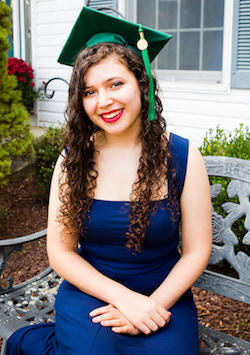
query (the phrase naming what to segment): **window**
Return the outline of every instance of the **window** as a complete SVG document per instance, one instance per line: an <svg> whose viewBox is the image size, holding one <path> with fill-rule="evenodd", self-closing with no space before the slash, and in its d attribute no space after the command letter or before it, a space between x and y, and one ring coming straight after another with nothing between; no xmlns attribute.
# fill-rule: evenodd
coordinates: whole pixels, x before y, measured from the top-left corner
<svg viewBox="0 0 250 355"><path fill-rule="evenodd" d="M31 8L31 4L30 0L4 0L12 9L13 36L10 37L11 48L8 54L9 57L13 56L24 59L26 62L31 63Z"/></svg>
<svg viewBox="0 0 250 355"><path fill-rule="evenodd" d="M211 80L219 81L221 76L222 64L223 42L224 1L225 0L136 0L133 10L129 0L127 4L128 14L134 14L133 20L144 25L154 28L172 35L173 37L156 59L153 64L155 69L161 69L171 71L174 76L179 75L183 79L188 79L195 78L196 71L196 77L201 79L200 72L206 72L206 75L202 75L202 80Z"/></svg>
<svg viewBox="0 0 250 355"><path fill-rule="evenodd" d="M22 57L25 58L26 62L31 63L31 0L23 0L23 18L22 20L24 33L23 34L23 40L25 45L23 47L24 53L22 53Z"/></svg>

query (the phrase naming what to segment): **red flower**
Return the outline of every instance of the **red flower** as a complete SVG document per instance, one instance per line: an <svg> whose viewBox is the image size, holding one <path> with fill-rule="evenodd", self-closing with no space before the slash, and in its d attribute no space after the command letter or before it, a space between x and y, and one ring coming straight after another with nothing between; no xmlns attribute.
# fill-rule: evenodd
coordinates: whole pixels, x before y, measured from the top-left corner
<svg viewBox="0 0 250 355"><path fill-rule="evenodd" d="M18 70L19 73L24 74L26 71L24 67L20 67Z"/></svg>
<svg viewBox="0 0 250 355"><path fill-rule="evenodd" d="M24 76L19 76L21 77L18 77L19 82L25 83L24 82L26 81Z"/></svg>
<svg viewBox="0 0 250 355"><path fill-rule="evenodd" d="M34 76L32 72L28 71L28 77L32 79L34 78Z"/></svg>
<svg viewBox="0 0 250 355"><path fill-rule="evenodd" d="M13 75L14 74L14 70L12 68L8 68L8 73L9 75Z"/></svg>
<svg viewBox="0 0 250 355"><path fill-rule="evenodd" d="M33 87L35 86L34 82L30 82L30 86Z"/></svg>

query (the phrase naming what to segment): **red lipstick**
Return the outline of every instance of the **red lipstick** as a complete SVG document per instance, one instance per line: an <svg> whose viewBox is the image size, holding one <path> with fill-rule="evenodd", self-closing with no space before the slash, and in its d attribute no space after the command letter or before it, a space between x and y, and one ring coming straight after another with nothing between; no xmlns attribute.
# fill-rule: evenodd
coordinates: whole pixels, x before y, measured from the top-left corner
<svg viewBox="0 0 250 355"><path fill-rule="evenodd" d="M124 111L124 109L121 109L121 111L119 110L112 110L108 112L101 114L100 117L107 123L111 123L115 122L120 119ZM113 113L114 112L118 112L118 114L111 118L108 118L103 115L108 115Z"/></svg>

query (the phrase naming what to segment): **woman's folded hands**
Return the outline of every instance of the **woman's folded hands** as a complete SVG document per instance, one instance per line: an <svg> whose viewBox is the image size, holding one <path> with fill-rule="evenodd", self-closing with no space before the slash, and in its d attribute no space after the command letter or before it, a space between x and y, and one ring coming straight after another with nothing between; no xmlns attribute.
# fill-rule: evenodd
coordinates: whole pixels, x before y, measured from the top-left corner
<svg viewBox="0 0 250 355"><path fill-rule="evenodd" d="M152 298L130 290L118 300L114 306L110 304L93 310L90 314L94 323L99 323L103 326L111 327L112 331L119 333L124 333L132 335L136 335L143 333L147 335L158 330L160 328L164 327L170 320L171 313L161 306Z"/></svg>

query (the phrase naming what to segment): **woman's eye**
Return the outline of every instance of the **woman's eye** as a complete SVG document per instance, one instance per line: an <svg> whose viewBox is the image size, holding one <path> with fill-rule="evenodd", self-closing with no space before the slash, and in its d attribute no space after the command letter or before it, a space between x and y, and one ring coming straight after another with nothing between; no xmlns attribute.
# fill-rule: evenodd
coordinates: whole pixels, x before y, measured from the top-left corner
<svg viewBox="0 0 250 355"><path fill-rule="evenodd" d="M124 84L120 81L116 81L118 82L114 82L112 83L112 87L118 87Z"/></svg>
<svg viewBox="0 0 250 355"><path fill-rule="evenodd" d="M90 96L94 94L94 91L92 90L87 90L89 91L85 91L83 95L85 97Z"/></svg>

